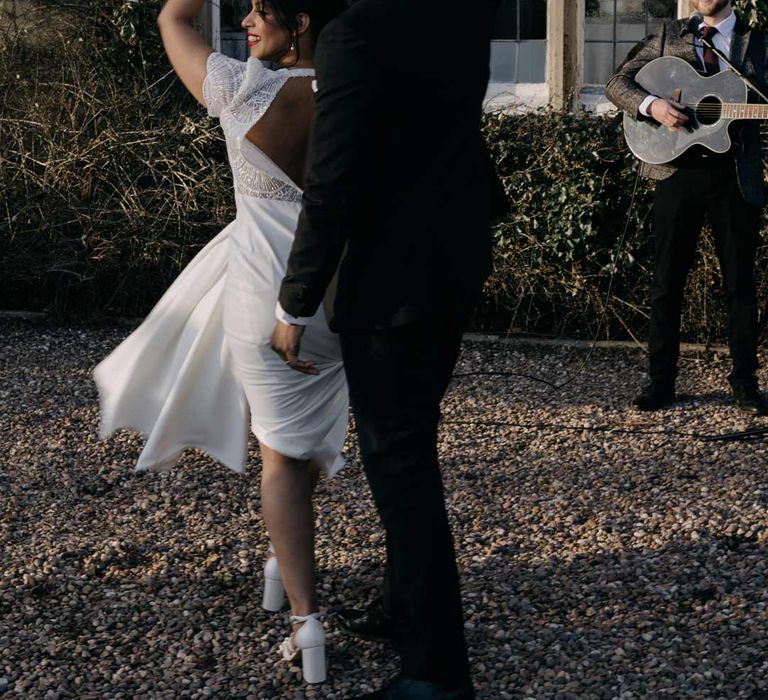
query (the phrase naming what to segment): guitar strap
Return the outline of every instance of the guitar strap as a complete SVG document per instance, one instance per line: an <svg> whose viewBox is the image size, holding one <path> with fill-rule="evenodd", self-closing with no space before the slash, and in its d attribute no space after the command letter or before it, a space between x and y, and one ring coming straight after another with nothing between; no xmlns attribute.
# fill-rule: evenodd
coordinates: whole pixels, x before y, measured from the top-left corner
<svg viewBox="0 0 768 700"><path fill-rule="evenodd" d="M764 89L766 85L765 78L765 63L766 55L764 34L758 30L752 29L750 33L748 49L747 53L751 58L755 73L755 82L760 89ZM754 93L754 91L749 92Z"/></svg>

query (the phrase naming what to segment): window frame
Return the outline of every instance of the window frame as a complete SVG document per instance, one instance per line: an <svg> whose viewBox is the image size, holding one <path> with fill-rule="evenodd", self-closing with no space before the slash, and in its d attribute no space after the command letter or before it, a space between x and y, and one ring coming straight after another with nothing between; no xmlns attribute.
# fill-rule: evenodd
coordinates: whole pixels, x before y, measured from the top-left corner
<svg viewBox="0 0 768 700"><path fill-rule="evenodd" d="M491 81L495 84L512 84L516 85L527 84L535 85L546 84L547 71L546 62L546 48L549 40L548 33L548 28L544 39L521 39L521 0L516 0L516 39L501 39L491 38L491 44L514 44L514 75L512 80L502 81ZM545 63L543 73L543 80L533 83L521 83L519 78L520 76L520 48L523 43L531 44L535 43L544 45L545 49ZM545 10L548 18L550 9L549 4L549 0L545 0ZM491 73L495 67L491 63Z"/></svg>
<svg viewBox="0 0 768 700"><path fill-rule="evenodd" d="M586 30L588 19L585 9L583 28L584 33L583 44L584 46L583 71L586 71L586 64L587 46L591 44L608 44L612 45L612 65L611 69L614 73L618 67L617 62L617 47L621 44L630 44L630 41L621 41L617 39L619 21L618 6L619 0L612 0L613 4L612 25L612 39L588 39L586 35ZM651 23L650 19L649 0L643 0L643 17L644 35L642 39L637 40L642 41L649 36ZM582 74L582 87L587 86L605 86L601 83L587 83ZM654 18L652 19L663 21L674 18L675 15L669 18ZM677 17L680 13L680 1L677 0Z"/></svg>

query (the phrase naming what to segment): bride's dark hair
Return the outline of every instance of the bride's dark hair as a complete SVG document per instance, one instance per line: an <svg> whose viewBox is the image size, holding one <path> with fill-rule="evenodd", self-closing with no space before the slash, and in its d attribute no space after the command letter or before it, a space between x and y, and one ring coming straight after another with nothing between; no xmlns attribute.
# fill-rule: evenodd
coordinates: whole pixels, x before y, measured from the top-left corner
<svg viewBox="0 0 768 700"><path fill-rule="evenodd" d="M288 31L295 41L296 61L300 58L298 36L299 27L298 14L307 14L310 19L310 31L315 41L323 28L333 19L348 8L348 0L262 0L262 9L271 11L276 22Z"/></svg>

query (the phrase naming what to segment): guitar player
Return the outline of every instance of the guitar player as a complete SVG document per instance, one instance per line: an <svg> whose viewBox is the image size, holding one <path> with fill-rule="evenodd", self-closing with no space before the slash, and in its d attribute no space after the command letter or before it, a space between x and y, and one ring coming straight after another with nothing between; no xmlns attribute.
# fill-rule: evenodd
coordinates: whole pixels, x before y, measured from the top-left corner
<svg viewBox="0 0 768 700"><path fill-rule="evenodd" d="M756 375L759 331L754 264L760 229L761 209L766 204L759 125L754 121L737 121L738 133L734 132L734 147L727 154L716 154L698 145L670 163L658 166L640 162L641 175L657 180L654 198L654 239L655 254L650 311L649 350L649 382L633 400L638 409L652 411L674 403L683 292L705 217L711 226L728 301L728 335L733 367L729 379L736 408L751 415L767 415L768 406L758 387ZM644 65L661 56L675 56L686 60L705 76L727 69L712 50L704 47L694 32L697 22L684 19L665 23L659 34L651 37L625 62L607 85L606 96L618 107L636 119L652 119L671 129L683 128L688 119L683 104L648 93L633 79ZM692 0L693 7L704 17L698 29L763 91L768 81L768 41L763 33L751 29L732 9L730 0Z"/></svg>

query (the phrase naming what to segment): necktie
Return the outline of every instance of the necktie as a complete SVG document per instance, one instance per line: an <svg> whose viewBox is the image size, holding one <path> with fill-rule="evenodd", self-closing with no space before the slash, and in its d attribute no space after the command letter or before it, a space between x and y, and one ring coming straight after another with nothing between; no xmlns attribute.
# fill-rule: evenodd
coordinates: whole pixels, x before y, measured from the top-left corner
<svg viewBox="0 0 768 700"><path fill-rule="evenodd" d="M718 58L712 49L705 45L703 51L703 59L706 75L711 76L720 72L720 66ZM714 36L718 31L716 27L707 25L701 31L702 36L711 41Z"/></svg>

